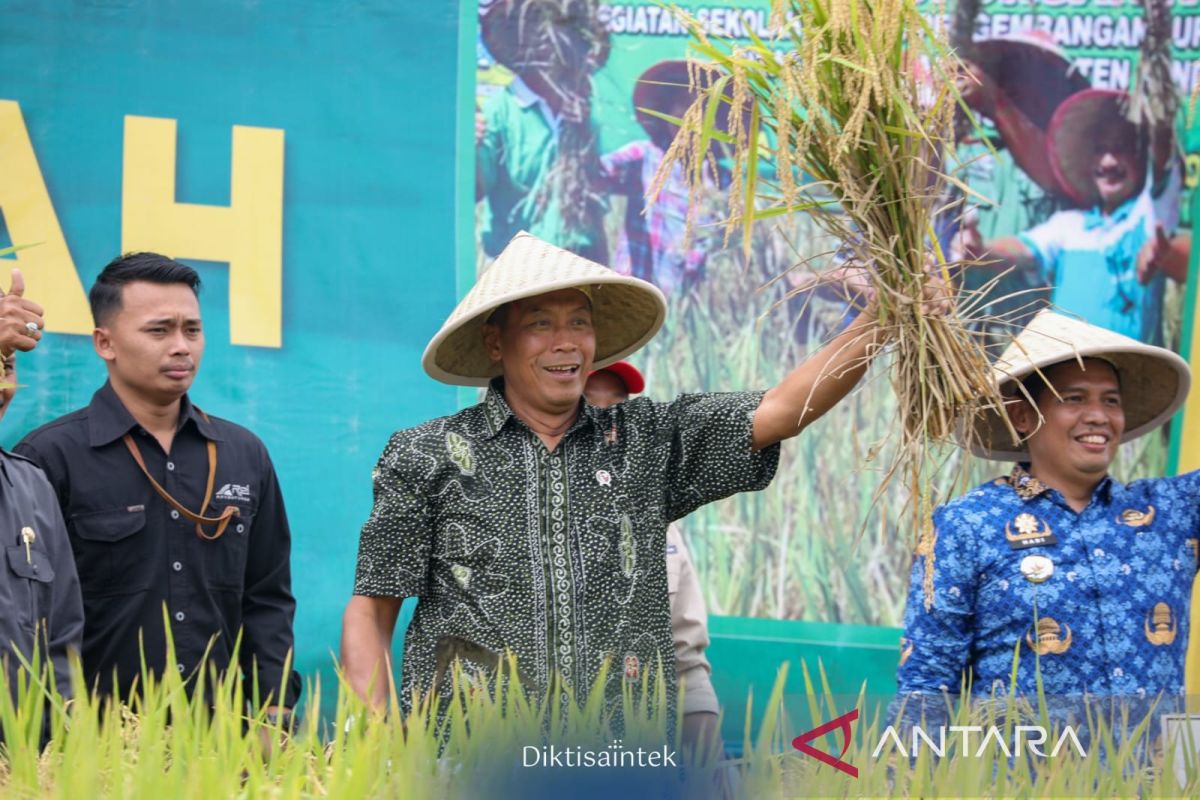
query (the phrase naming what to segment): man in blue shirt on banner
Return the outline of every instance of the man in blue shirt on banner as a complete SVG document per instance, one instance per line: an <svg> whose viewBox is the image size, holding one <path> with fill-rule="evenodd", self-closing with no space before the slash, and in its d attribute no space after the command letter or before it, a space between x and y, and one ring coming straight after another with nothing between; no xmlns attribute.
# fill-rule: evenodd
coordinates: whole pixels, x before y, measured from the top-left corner
<svg viewBox="0 0 1200 800"><path fill-rule="evenodd" d="M1152 130L1127 119L1128 93L1091 88L1072 95L1057 108L1046 134L1045 154L1061 193L1077 205L1016 236L998 238L984 245L976 229L964 228L962 244L966 256L1002 267L1036 269L1051 287L1054 304L1095 324L1150 344L1163 343L1162 309L1167 276L1181 283L1186 280L1187 257L1172 259L1153 255L1160 250L1170 251L1177 237L1182 179L1173 133L1168 126Z"/></svg>

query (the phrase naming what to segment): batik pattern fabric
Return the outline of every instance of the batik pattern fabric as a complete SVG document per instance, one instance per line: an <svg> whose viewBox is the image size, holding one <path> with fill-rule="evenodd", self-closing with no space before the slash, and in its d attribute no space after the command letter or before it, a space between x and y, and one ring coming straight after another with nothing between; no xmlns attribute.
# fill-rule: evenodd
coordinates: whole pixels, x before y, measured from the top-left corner
<svg viewBox="0 0 1200 800"><path fill-rule="evenodd" d="M401 699L407 705L414 690L424 693L434 685L448 686L451 656L457 656L468 675L486 675L506 653L514 653L522 682L543 691L561 677L560 691L585 697L607 662L606 697L613 705L620 701L622 684L653 683L659 669L673 699L675 671L664 554L667 525L704 504L738 492L763 489L778 466L778 445L753 452L751 445L752 419L762 393L695 394L662 404L641 397L605 410L583 404L579 418L552 452L511 411L495 382L481 404L393 435L374 472L374 507L361 533L355 588L356 595L421 598L405 638Z"/></svg>
<svg viewBox="0 0 1200 800"><path fill-rule="evenodd" d="M1124 484L1107 477L1095 489L1088 507L1076 513L1057 490L1046 487L1019 464L1010 476L985 484L935 511L932 560L918 555L912 567L898 675L900 697L959 693L965 672L970 671L974 693L1010 692L1031 696L1037 693L1039 672L1044 695L1143 698L1183 695L1191 589L1197 569L1197 543L1200 536L1200 472ZM931 604L926 605L924 587L929 568L933 568ZM1010 682L1017 657L1015 686Z"/></svg>

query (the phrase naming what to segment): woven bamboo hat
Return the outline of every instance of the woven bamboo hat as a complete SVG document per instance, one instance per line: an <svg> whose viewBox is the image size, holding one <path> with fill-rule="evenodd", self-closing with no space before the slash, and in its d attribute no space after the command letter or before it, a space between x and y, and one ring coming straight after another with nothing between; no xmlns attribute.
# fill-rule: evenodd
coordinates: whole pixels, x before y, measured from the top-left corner
<svg viewBox="0 0 1200 800"><path fill-rule="evenodd" d="M647 281L620 275L606 267L552 245L522 231L514 237L466 295L427 346L422 361L425 372L438 381L454 385L483 386L501 373L501 364L491 361L483 346L482 327L493 312L503 304L567 288L577 288L590 296L596 341L593 369L600 369L628 356L649 341L663 324L667 304L661 291Z"/></svg>
<svg viewBox="0 0 1200 800"><path fill-rule="evenodd" d="M1084 145L1094 140L1098 131L1108 131L1119 126L1123 136L1128 137L1138 151L1136 159L1140 163L1145 162L1146 142L1139 135L1139 128L1125 116L1130 99L1128 93L1107 89L1089 89L1075 93L1060 104L1051 119L1046 138L1047 155L1056 182L1064 194L1079 206L1089 208L1099 204L1099 199L1093 176L1093 157L1091 148Z"/></svg>
<svg viewBox="0 0 1200 800"><path fill-rule="evenodd" d="M1161 426L1183 405L1190 386L1191 374L1187 363L1178 355L1166 349L1141 343L1133 339L1055 312L1043 309L1013 341L993 366L993 378L1005 396L1015 403L1022 398L1016 384L1036 371L1067 360L1099 357L1113 365L1119 376L1126 426L1122 442L1131 441ZM1003 461L1023 461L1028 455L1025 443L1015 443L998 411L989 411L975 423L976 442L971 446L974 453L985 458Z"/></svg>
<svg viewBox="0 0 1200 800"><path fill-rule="evenodd" d="M974 42L972 58L997 84L1011 102L1042 131L1046 130L1055 111L1062 102L1075 93L1090 87L1088 80L1071 62L1067 53L1055 43L1053 37L1040 30L1018 33Z"/></svg>

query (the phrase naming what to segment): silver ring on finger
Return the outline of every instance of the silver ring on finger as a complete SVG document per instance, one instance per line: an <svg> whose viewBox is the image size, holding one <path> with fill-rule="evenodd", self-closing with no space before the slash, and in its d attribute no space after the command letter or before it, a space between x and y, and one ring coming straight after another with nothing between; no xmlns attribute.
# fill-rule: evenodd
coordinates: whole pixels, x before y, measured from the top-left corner
<svg viewBox="0 0 1200 800"><path fill-rule="evenodd" d="M40 326L35 322L30 321L25 323L25 326L31 336L36 333L40 330Z"/></svg>

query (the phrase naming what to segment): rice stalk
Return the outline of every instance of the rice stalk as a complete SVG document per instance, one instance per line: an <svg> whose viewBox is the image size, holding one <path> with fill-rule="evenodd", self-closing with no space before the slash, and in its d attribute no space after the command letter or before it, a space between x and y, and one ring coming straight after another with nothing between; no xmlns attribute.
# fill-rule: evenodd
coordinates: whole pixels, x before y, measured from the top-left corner
<svg viewBox="0 0 1200 800"><path fill-rule="evenodd" d="M954 146L954 115L964 107L953 82L960 68L940 32L930 29L912 0L775 0L772 13L783 23L775 40L743 46L711 37L681 11L693 37L692 50L725 77L696 88L699 96L680 122L679 137L659 170L660 183L678 160L693 181L701 174L708 139L720 135L731 141L736 191L730 194L727 239L739 233L748 258L753 222L807 211L822 230L841 242L842 261L862 265L881 325L891 339L890 380L898 402L898 444L883 477L906 483L918 523L944 498L929 485L930 477L947 465L944 445L956 440L969 448L971 422L986 409L1001 407L1003 401L991 378L986 341L975 332L985 317L973 293L964 293L947 313L936 312L926 302L969 264L951 261L934 234L939 223L959 213L951 189L965 189L946 161ZM728 132L713 128L714 106L728 106Z"/></svg>
<svg viewBox="0 0 1200 800"><path fill-rule="evenodd" d="M136 702L128 706L87 692L78 662L71 666L75 700L64 704L43 661L35 656L17 671L14 685L0 670L0 796L18 798L134 797L415 798L595 796L752 798L894 796L906 797L1021 796L1195 796L1199 773L1194 758L1182 766L1183 784L1176 783L1176 749L1157 751L1151 740L1156 710L1141 703L1088 715L1091 744L1083 757L1070 748L1057 758L1008 758L994 749L982 758L956 746L943 757L875 749L883 727L893 722L881 708L890 698L835 695L822 663L813 671L802 661L802 695L788 694L788 664L782 664L754 725L754 697L746 698L746 722L739 758L705 761L682 753L684 769L595 770L522 768L524 747L604 747L615 742L612 711L604 702L604 677L577 698L528 692L515 677L495 681L454 664L445 716L437 716L437 698L417 698L408 714L400 714L394 684L390 684L392 714L376 714L339 678L333 719L306 714L289 730L265 722L261 709L247 709L236 672L184 676L171 669L142 683ZM1006 692L985 696L967 693L950 711L949 724L1002 727L1007 738L1015 722L1052 726L1045 695L1025 699ZM792 749L790 737L852 709L861 709L845 760L861 769L858 779L842 774ZM645 701L663 690L644 681L625 692L623 747L660 750L676 719L664 718L661 703ZM309 708L320 706L321 684L308 682ZM829 741L816 745L836 755L844 742ZM1195 741L1188 741L1181 751L1194 753ZM520 675L511 659L507 676ZM43 744L39 726L51 734Z"/></svg>

